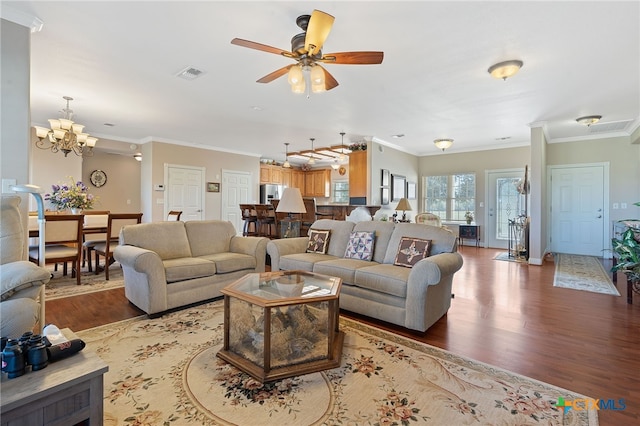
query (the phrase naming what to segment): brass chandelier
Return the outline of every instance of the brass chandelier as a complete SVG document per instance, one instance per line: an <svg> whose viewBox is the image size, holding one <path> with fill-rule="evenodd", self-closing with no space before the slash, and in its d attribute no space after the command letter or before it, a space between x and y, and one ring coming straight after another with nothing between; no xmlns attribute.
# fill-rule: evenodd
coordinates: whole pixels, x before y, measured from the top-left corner
<svg viewBox="0 0 640 426"><path fill-rule="evenodd" d="M41 149L49 149L55 153L62 151L66 157L71 151L78 156L89 156L93 155L93 149L98 139L82 132L85 126L72 121L73 113L69 106L69 102L74 98L65 95L66 107L62 110L63 114L63 118L57 119L49 119L50 129L34 125L38 139L36 146Z"/></svg>

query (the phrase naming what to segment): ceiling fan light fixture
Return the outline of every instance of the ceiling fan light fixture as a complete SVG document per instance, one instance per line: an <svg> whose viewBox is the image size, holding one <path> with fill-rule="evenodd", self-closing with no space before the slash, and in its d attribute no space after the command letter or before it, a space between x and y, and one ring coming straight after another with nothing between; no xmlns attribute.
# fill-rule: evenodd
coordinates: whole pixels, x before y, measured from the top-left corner
<svg viewBox="0 0 640 426"><path fill-rule="evenodd" d="M508 60L496 64L489 67L488 71L494 78L501 79L505 80L515 75L520 69L523 65L523 62L519 60Z"/></svg>
<svg viewBox="0 0 640 426"><path fill-rule="evenodd" d="M585 125L588 127L595 123L599 122L602 117L601 115L588 115L590 116L585 116L577 118L576 121L581 124Z"/></svg>
<svg viewBox="0 0 640 426"><path fill-rule="evenodd" d="M288 81L291 86L298 84L302 81L303 83L304 79L304 76L301 67L298 65L294 65L289 69L288 76Z"/></svg>
<svg viewBox="0 0 640 426"><path fill-rule="evenodd" d="M453 145L453 139L435 139L434 142L435 146L443 151L444 151L449 148Z"/></svg>

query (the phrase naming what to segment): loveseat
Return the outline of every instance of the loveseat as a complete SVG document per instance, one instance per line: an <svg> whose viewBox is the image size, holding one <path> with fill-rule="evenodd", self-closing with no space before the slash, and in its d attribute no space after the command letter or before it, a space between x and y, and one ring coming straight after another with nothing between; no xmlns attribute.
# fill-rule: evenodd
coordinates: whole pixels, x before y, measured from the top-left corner
<svg viewBox="0 0 640 426"><path fill-rule="evenodd" d="M44 286L50 279L51 275L49 271L26 260L26 237L19 208L21 201L20 196L2 196L0 214L0 279L1 299L0 310L1 314L0 323L0 336L10 338L19 338L24 332L31 331L39 320L44 321Z"/></svg>
<svg viewBox="0 0 640 426"><path fill-rule="evenodd" d="M250 272L265 272L266 245L268 238L237 236L234 226L229 221L209 220L204 221L170 222L157 222L126 226L122 228L119 238L119 244L114 251L114 257L123 267L125 294L129 301L152 317L157 316L168 310L222 296L219 289Z"/></svg>
<svg viewBox="0 0 640 426"><path fill-rule="evenodd" d="M424 332L447 312L451 303L453 274L463 266L462 256L457 252L456 235L441 228L422 224L373 221L354 222L322 219L313 223L311 236L268 241L267 251L270 257L272 270L303 270L342 278L340 305L342 309L375 318L415 330ZM318 231L329 230L328 245L320 247L325 237ZM324 255L318 248L325 249Z"/></svg>

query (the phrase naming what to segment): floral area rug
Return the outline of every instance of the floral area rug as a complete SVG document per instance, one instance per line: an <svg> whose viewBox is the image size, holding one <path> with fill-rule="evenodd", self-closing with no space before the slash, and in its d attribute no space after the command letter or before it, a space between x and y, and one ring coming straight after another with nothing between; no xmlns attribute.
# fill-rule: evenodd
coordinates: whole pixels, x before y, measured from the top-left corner
<svg viewBox="0 0 640 426"><path fill-rule="evenodd" d="M340 318L340 328L346 333L341 366L330 370L262 384L215 356L223 343L223 302L218 301L169 314L157 319L138 318L82 331L76 334L110 366L104 378L104 424L108 426L121 425L365 425L598 425L596 411L565 411L554 406L560 397L569 400L585 397L569 391L469 359L344 318Z"/></svg>
<svg viewBox="0 0 640 426"><path fill-rule="evenodd" d="M49 269L54 276L45 286L45 300L50 300L107 290L115 288L124 287L124 279L120 265L116 262L109 267L109 282L105 278L104 270L97 275L93 272L89 272L86 270L81 270L81 285L77 285L76 277L72 278L70 269L67 276L63 275L61 266L58 267L58 271L54 271L53 265L47 265L47 269Z"/></svg>
<svg viewBox="0 0 640 426"><path fill-rule="evenodd" d="M554 287L559 287L605 294L619 296L620 294L598 258L590 256L567 254L556 254L554 259L556 266L554 281Z"/></svg>

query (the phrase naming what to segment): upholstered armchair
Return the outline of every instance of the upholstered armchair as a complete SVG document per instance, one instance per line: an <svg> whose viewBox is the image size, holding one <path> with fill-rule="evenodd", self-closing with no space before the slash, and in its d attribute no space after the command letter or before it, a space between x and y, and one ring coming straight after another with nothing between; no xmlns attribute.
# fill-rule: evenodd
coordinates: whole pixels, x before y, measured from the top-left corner
<svg viewBox="0 0 640 426"><path fill-rule="evenodd" d="M19 208L21 200L20 196L2 196L0 215L0 277L1 291L0 314L0 333L1 337L15 338L20 337L24 332L32 330L38 321L43 325L44 317L44 291L44 286L50 279L50 272L26 260L25 235Z"/></svg>

